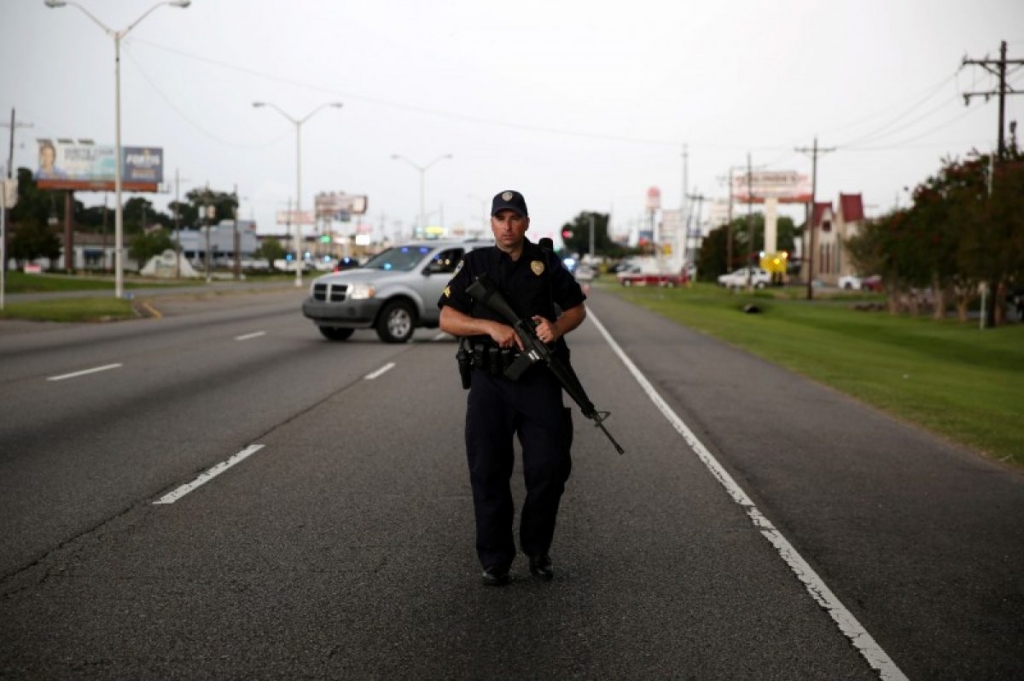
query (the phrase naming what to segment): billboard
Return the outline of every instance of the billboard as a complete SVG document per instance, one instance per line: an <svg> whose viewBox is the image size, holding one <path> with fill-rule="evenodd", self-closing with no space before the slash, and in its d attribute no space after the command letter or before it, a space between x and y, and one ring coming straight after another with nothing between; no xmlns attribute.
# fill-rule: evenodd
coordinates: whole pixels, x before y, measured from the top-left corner
<svg viewBox="0 0 1024 681"><path fill-rule="evenodd" d="M314 225L314 213L311 211L280 210L276 212L276 223L279 225L291 225L295 224L302 225Z"/></svg>
<svg viewBox="0 0 1024 681"><path fill-rule="evenodd" d="M342 192L320 192L315 197L315 210L317 219L338 219L346 222L346 215L360 215L365 214L368 208L368 198L364 195L349 195Z"/></svg>
<svg viewBox="0 0 1024 681"><path fill-rule="evenodd" d="M777 199L779 203L808 203L811 199L811 182L809 176L800 174L795 171L765 171L751 171L749 179L747 173L739 173L732 176L732 193L735 201L742 203L760 203L769 198Z"/></svg>
<svg viewBox="0 0 1024 681"><path fill-rule="evenodd" d="M661 193L659 187L652 186L647 190L646 199L646 207L648 211L655 211L661 208Z"/></svg>
<svg viewBox="0 0 1024 681"><path fill-rule="evenodd" d="M61 189L95 191L111 191L115 189L116 159L116 147L112 145L97 145L90 142L40 139L38 143L39 162L34 176L40 189ZM155 192L163 179L163 153L161 147L122 147L121 164L122 188L127 191Z"/></svg>

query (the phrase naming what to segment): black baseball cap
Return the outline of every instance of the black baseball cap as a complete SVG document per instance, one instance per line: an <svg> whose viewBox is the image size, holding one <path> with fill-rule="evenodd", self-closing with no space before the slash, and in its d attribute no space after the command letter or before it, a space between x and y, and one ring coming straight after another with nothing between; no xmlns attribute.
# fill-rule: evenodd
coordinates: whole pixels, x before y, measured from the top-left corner
<svg viewBox="0 0 1024 681"><path fill-rule="evenodd" d="M492 201L492 205L491 216L497 215L501 210L511 210L519 215L523 217L528 217L527 207L524 198L521 193L511 190L506 190L495 195Z"/></svg>

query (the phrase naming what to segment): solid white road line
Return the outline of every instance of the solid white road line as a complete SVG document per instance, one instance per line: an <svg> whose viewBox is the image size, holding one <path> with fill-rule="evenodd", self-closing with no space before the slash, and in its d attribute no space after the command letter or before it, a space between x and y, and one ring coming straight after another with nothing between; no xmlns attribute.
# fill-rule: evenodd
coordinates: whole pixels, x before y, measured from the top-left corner
<svg viewBox="0 0 1024 681"><path fill-rule="evenodd" d="M123 365L119 363L102 366L58 376L49 377L45 380L52 381L58 381L109 370L121 367Z"/></svg>
<svg viewBox="0 0 1024 681"><path fill-rule="evenodd" d="M395 366L393 362L385 365L379 369L369 374L364 377L365 380L372 380L387 372Z"/></svg>
<svg viewBox="0 0 1024 681"><path fill-rule="evenodd" d="M266 331L259 331L255 332L238 336L233 339L237 341L242 341L266 335Z"/></svg>
<svg viewBox="0 0 1024 681"><path fill-rule="evenodd" d="M679 417L675 414L650 383L618 345L592 312L588 310L587 319L593 321L612 349L634 377L655 405L680 434L694 452L737 504L743 507L753 524L774 547L814 599L833 619L842 632L883 680L904 681L908 679L894 662L839 600L811 567L788 541L757 508L743 490Z"/></svg>
<svg viewBox="0 0 1024 681"><path fill-rule="evenodd" d="M252 455L265 446L261 444L254 444L239 452L228 459L214 466L203 473L193 481L182 486L153 502L154 505L171 504L190 492Z"/></svg>

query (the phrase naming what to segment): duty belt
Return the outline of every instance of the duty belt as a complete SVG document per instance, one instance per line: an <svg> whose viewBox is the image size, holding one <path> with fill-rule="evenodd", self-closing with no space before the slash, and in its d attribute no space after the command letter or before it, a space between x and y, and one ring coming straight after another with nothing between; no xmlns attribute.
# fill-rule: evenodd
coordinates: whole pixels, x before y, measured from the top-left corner
<svg viewBox="0 0 1024 681"><path fill-rule="evenodd" d="M500 375L511 365L519 354L518 350L511 348L500 348L496 344L478 343L470 343L470 358L471 366L485 371L493 375Z"/></svg>
<svg viewBox="0 0 1024 681"><path fill-rule="evenodd" d="M472 340L464 337L460 341L457 357L464 387L469 388L469 373L471 369L479 369L493 375L501 375L515 360L521 353L515 348L501 348L494 344Z"/></svg>

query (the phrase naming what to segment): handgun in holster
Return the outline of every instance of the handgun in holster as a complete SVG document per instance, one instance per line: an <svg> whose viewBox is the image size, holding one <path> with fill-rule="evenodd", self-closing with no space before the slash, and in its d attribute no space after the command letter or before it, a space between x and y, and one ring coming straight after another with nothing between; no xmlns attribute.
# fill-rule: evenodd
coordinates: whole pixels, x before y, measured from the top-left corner
<svg viewBox="0 0 1024 681"><path fill-rule="evenodd" d="M457 363L463 389L469 389L471 385L471 381L473 361L471 345L468 338L464 337L460 339L459 346L456 356Z"/></svg>

